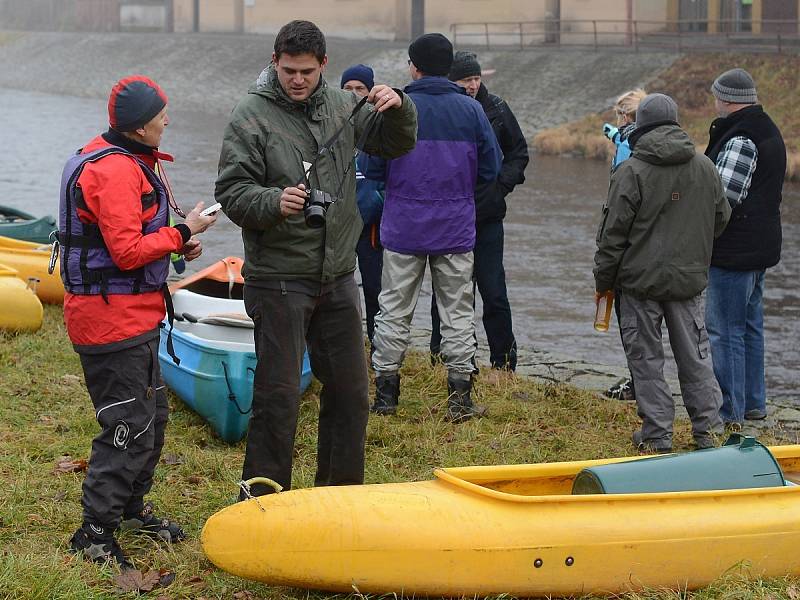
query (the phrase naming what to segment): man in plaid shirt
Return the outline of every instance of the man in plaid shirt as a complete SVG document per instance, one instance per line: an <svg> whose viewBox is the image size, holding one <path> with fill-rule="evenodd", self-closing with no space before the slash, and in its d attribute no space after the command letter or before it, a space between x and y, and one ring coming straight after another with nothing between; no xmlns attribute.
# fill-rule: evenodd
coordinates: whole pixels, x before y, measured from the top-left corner
<svg viewBox="0 0 800 600"><path fill-rule="evenodd" d="M749 73L737 67L720 75L711 87L719 117L711 125L706 153L716 163L727 198L733 210L727 228L714 244L707 295L706 321L711 343L714 371L722 391L723 404L719 414L730 428L739 430L745 420L759 420L767 417L764 374L763 294L765 270L779 263L782 237L780 211L782 188L786 167L786 151L780 131L758 102L755 84Z"/></svg>

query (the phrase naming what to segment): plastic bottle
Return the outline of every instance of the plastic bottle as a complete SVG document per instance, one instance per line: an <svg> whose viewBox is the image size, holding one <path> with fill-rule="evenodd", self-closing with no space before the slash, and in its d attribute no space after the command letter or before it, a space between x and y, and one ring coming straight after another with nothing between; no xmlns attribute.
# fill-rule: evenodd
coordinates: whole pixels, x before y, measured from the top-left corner
<svg viewBox="0 0 800 600"><path fill-rule="evenodd" d="M609 328L612 308L613 304L614 294L612 290L607 290L599 299L597 303L596 312L594 323L594 329L599 332L607 332Z"/></svg>

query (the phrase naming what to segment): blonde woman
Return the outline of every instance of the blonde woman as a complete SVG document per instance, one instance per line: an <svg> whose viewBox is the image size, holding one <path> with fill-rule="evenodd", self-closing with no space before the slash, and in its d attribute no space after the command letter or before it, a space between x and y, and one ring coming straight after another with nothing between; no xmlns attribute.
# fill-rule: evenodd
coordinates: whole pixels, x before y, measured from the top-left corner
<svg viewBox="0 0 800 600"><path fill-rule="evenodd" d="M642 99L646 96L646 92L640 87L620 95L614 106L617 117L617 126L615 127L608 123L603 125L603 132L616 146L616 153L612 165L612 170L625 160L630 157L631 151L627 140L628 136L633 130L635 126L636 111Z"/></svg>
<svg viewBox="0 0 800 600"><path fill-rule="evenodd" d="M619 96L614 107L617 118L617 127L607 123L603 125L603 132L616 146L616 152L612 164L612 173L619 164L630 157L631 153L628 138L635 128L636 112L641 101L647 94L641 87L626 92ZM629 377L622 380L605 391L604 395L611 398L629 401L635 400L635 389L633 379ZM616 289L614 306L618 322L620 322L620 291Z"/></svg>

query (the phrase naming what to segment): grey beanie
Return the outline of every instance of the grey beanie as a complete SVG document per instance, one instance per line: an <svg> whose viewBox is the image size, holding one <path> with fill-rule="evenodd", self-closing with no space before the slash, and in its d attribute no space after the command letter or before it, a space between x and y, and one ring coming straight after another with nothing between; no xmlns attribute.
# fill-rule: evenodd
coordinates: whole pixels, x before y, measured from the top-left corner
<svg viewBox="0 0 800 600"><path fill-rule="evenodd" d="M649 125L673 122L677 124L678 116L678 109L677 105L673 99L666 95L658 93L654 93L646 96L640 103L636 112L636 129L641 129Z"/></svg>
<svg viewBox="0 0 800 600"><path fill-rule="evenodd" d="M448 77L452 81L456 81L475 76L481 76L481 67L478 61L476 53L465 51L459 51L455 53L453 62Z"/></svg>
<svg viewBox="0 0 800 600"><path fill-rule="evenodd" d="M753 79L749 73L743 69L739 68L735 68L721 74L713 83L711 87L711 91L716 98L722 101L739 104L753 104L758 102L755 83Z"/></svg>

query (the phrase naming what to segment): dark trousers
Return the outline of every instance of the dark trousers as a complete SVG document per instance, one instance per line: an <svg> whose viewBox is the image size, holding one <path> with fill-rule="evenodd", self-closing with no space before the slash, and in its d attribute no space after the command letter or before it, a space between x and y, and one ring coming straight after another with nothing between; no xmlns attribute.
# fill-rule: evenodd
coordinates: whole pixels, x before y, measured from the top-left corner
<svg viewBox="0 0 800 600"><path fill-rule="evenodd" d="M474 278L483 303L483 313L482 320L489 344L491 367L515 371L517 360L517 347L512 328L512 320L505 279L505 273L503 265L504 237L503 225L501 221L479 224L476 228L476 242L474 250ZM431 304L432 330L430 352L438 355L441 345L440 322L435 296Z"/></svg>
<svg viewBox="0 0 800 600"><path fill-rule="evenodd" d="M148 342L112 353L80 355L86 383L102 431L93 440L87 475L84 481L82 500L84 523L115 529L123 517L139 513L143 507L143 498L152 487L154 470L160 458L168 415L168 405L165 387L161 380L158 359L158 337Z"/></svg>
<svg viewBox="0 0 800 600"><path fill-rule="evenodd" d="M292 461L299 408L300 375L304 350L308 347L312 372L321 384L317 455L316 486L363 484L365 435L368 416L368 379L359 308L358 289L352 274L310 291L312 282L281 282L282 289L266 289L246 285L244 293L245 306L255 325L255 343L258 360L254 380L253 403L242 476L244 480L258 476L271 478L287 489L291 488ZM263 485L253 485L252 495L270 493L271 489ZM307 291L294 291L306 286Z"/></svg>
<svg viewBox="0 0 800 600"><path fill-rule="evenodd" d="M621 325L622 321L621 314L621 303L622 291L619 289L614 290L614 308L620 333L620 338L624 349L624 341L622 329ZM635 397L635 388L632 373L630 379L630 383L632 392Z"/></svg>
<svg viewBox="0 0 800 600"><path fill-rule="evenodd" d="M379 309L378 299L381 289L381 279L383 260L383 252L381 247L374 248L370 236L362 236L357 243L356 249L366 309L366 322L368 339L372 342L374 335L374 328L375 316Z"/></svg>

